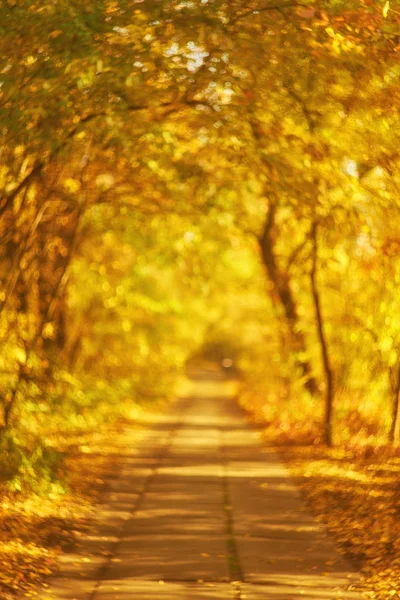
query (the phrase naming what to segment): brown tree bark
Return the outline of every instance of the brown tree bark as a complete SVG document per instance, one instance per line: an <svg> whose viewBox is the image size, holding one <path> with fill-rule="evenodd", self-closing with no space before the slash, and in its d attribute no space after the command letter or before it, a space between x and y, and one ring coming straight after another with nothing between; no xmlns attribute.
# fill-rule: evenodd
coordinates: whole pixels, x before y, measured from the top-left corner
<svg viewBox="0 0 400 600"><path fill-rule="evenodd" d="M305 338L300 329L300 320L298 314L297 304L292 291L288 274L282 273L277 263L275 252L274 235L275 220L277 208L276 204L271 204L262 234L259 239L260 246L263 262L270 280L282 306L288 327L297 364L303 377L305 378L305 388L313 395L317 395L318 391L318 384L312 372L311 364L307 358L307 351Z"/></svg>
<svg viewBox="0 0 400 600"><path fill-rule="evenodd" d="M394 384L392 381L393 399L391 425L389 435L389 441L394 444L400 440L400 361L397 366L395 379Z"/></svg>
<svg viewBox="0 0 400 600"><path fill-rule="evenodd" d="M54 276L54 281L44 277L38 279L38 294L39 300L38 313L36 321L36 330L32 338L25 342L25 356L24 363L20 365L17 374L17 380L13 388L9 399L0 398L0 405L3 410L3 424L0 428L0 436L8 429L11 423L15 406L20 396L23 382L27 382L37 379L38 373L29 370L29 364L34 353L45 353L50 360L46 362L51 365L54 358L51 351L52 347L58 352L60 339L50 340L44 338L43 334L46 323L56 319L58 330L63 324L59 322L62 317L62 306L58 306L64 299L68 269L73 258L79 241L81 218L83 214L83 208L80 208L71 220L69 239L65 238L68 243L66 256L56 257L56 261L51 259L47 266L47 270L38 268L39 271L50 271ZM16 284L20 279L23 283L20 301L26 303L25 310L29 310L28 296L31 295L31 290L23 279L20 264L15 267L18 274ZM48 233L44 227L35 227L32 233L37 238L35 242L44 246L44 242ZM51 366L46 369L45 375L48 379L51 375Z"/></svg>
<svg viewBox="0 0 400 600"><path fill-rule="evenodd" d="M324 329L324 322L322 313L320 296L319 292L317 279L318 259L318 250L317 223L314 222L311 233L312 235L312 266L310 275L311 283L312 295L315 311L318 336L320 344L323 368L325 379L325 404L324 427L324 441L327 446L332 446L332 422L334 395L334 384L333 371L331 365L327 341Z"/></svg>

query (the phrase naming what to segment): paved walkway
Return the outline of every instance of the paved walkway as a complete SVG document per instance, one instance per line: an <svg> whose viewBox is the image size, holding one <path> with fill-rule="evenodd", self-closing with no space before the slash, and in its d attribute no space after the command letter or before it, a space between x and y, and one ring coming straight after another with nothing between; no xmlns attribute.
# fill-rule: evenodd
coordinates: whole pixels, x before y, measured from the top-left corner
<svg viewBox="0 0 400 600"><path fill-rule="evenodd" d="M308 512L287 472L271 451L262 446L258 432L251 427L226 391L227 381L195 381L192 397L177 402L169 414L153 422L145 439L139 448L115 447L116 455L124 454L124 468L109 475L108 487L93 523L81 538L78 552L62 556L60 575L51 582L51 586L39 596L40 600L269 600L315 599L349 600L361 597L354 592L346 591L357 577L335 550L324 530Z"/></svg>

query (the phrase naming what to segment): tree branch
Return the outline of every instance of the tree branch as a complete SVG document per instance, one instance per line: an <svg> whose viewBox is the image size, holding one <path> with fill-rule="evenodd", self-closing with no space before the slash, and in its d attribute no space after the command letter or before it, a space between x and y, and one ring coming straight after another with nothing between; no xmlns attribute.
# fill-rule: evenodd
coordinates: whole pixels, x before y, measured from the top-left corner
<svg viewBox="0 0 400 600"><path fill-rule="evenodd" d="M261 13L272 11L280 11L287 8L307 7L307 5L295 2L297 3L278 4L270 5L264 7L258 8L250 9L238 15L235 19L230 22L230 24L235 24L240 20L249 16L256 16Z"/></svg>

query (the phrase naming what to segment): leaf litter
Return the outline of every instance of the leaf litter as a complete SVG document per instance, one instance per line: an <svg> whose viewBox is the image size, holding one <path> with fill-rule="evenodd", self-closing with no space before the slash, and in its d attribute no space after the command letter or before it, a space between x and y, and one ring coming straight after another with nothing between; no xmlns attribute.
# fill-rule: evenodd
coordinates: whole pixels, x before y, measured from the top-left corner
<svg viewBox="0 0 400 600"><path fill-rule="evenodd" d="M308 504L319 520L323 522L335 540L338 550L352 562L362 575L362 579L359 589L365 597L377 600L387 600L393 598L400 598L400 458L398 449L388 447L369 452L359 450L329 449L322 446L278 446L277 450L295 478Z"/></svg>
<svg viewBox="0 0 400 600"><path fill-rule="evenodd" d="M39 589L46 587L46 579L58 570L58 555L75 547L80 533L92 516L103 487L106 473L119 468L114 451L119 442L126 445L126 432L120 423L100 428L97 432L80 433L58 441L65 454L60 477L64 486L57 485L54 490L41 493L35 492L29 489L15 490L10 489L5 481L0 481L0 599L7 600L38 597ZM141 437L142 427L129 425L130 447Z"/></svg>

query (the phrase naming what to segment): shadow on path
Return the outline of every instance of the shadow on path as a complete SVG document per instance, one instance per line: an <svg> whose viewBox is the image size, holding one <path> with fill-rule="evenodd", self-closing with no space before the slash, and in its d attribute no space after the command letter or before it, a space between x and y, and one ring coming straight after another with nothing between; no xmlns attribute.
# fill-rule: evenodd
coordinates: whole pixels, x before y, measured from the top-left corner
<svg viewBox="0 0 400 600"><path fill-rule="evenodd" d="M221 376L197 373L188 396L174 403L167 414L147 423L148 433L139 448L115 449L116 455L123 455L122 468L108 474L107 487L93 520L81 535L75 553L62 555L59 576L53 579L49 588L38 595L41 600L151 600L167 598L171 600L240 599L356 599L358 595L350 589L357 576L335 549L325 530L307 510L286 470L273 453L262 445L259 432L250 426L232 397L232 382Z"/></svg>

